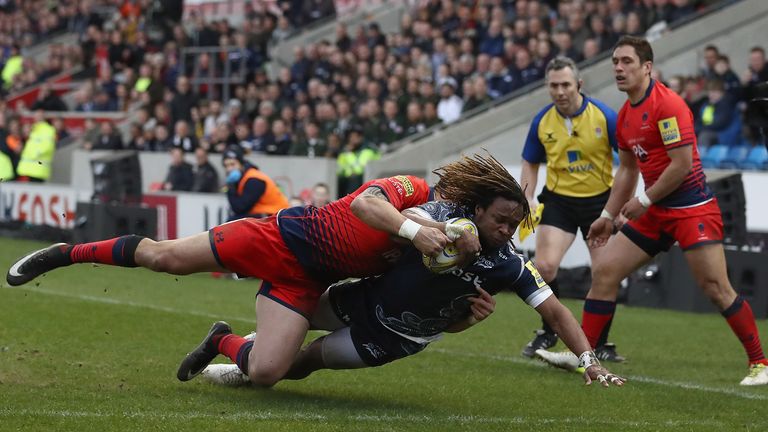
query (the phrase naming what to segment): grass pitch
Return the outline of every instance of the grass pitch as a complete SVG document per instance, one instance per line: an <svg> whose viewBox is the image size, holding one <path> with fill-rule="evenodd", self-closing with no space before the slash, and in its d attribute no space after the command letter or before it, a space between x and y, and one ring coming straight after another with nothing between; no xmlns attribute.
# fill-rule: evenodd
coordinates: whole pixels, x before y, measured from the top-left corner
<svg viewBox="0 0 768 432"><path fill-rule="evenodd" d="M483 324L457 335L448 335L419 355L379 368L353 371L321 371L302 381L284 381L271 390L221 388L198 379L183 384L175 379L176 367L187 351L195 347L214 320L225 319L242 335L253 329L253 298L258 285L252 281L215 280L207 274L183 277L102 266L80 265L54 271L23 287L0 289L0 431L186 431L263 430L267 431L518 430L665 430L762 431L768 429L768 387L744 388L737 384L746 372L746 356L722 317L619 306L611 338L630 361L609 368L631 379L624 388L584 387L580 377L523 358L518 354L538 324L538 316L514 295L499 295L496 313ZM0 239L0 267L5 273L12 260L42 245L33 242ZM758 321L764 344L768 337L768 323ZM565 301L580 318L581 302Z"/></svg>

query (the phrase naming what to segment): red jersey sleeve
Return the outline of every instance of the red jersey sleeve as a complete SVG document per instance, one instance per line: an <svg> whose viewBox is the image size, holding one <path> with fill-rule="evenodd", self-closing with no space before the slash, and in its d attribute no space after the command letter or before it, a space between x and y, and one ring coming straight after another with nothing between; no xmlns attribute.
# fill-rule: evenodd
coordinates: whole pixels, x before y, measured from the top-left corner
<svg viewBox="0 0 768 432"><path fill-rule="evenodd" d="M619 112L617 120L616 137L618 148L621 150L632 151L631 147L627 144L627 140L622 132L624 128L619 126L626 122L626 113L627 109L625 105Z"/></svg>
<svg viewBox="0 0 768 432"><path fill-rule="evenodd" d="M655 105L657 106L656 119L661 141L667 150L673 149L679 147L694 144L696 140L693 121L693 116L687 105L682 98L670 91Z"/></svg>
<svg viewBox="0 0 768 432"><path fill-rule="evenodd" d="M430 189L425 180L418 177L407 175L398 175L373 181L369 186L379 187L387 197L390 203L399 211L422 204L428 201Z"/></svg>

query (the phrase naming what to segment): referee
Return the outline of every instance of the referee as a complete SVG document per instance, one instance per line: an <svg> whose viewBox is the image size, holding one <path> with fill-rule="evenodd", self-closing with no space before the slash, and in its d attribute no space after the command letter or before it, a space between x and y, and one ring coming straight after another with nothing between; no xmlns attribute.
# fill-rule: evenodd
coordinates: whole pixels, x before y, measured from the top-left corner
<svg viewBox="0 0 768 432"><path fill-rule="evenodd" d="M541 275L558 296L557 272L563 257L574 241L578 229L585 240L592 222L599 217L607 201L613 181L612 166L612 150L616 151L616 112L600 101L586 96L581 91L582 84L577 67L572 59L565 57L556 57L548 63L545 71L546 83L552 102L541 110L533 120L523 149L521 183L532 209L536 208L534 197L540 164L546 165L546 183L537 201L544 206L540 224L536 232L535 263ZM536 349L549 349L557 343L558 337L548 323L544 322L542 329L536 330L536 337L524 347L522 355L533 358ZM608 326L594 352L601 360L624 361L623 357L616 354L615 345L606 343ZM591 262L601 259L602 249L590 249Z"/></svg>

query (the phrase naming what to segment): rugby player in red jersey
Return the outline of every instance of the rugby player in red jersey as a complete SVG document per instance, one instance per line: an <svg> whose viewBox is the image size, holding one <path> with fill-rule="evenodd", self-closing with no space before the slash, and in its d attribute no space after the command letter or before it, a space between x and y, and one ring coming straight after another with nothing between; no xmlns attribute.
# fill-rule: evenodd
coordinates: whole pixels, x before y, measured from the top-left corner
<svg viewBox="0 0 768 432"><path fill-rule="evenodd" d="M246 218L217 226L206 232L185 238L158 242L139 236L129 235L98 242L72 245L58 244L29 254L12 265L7 274L8 284L21 285L48 271L75 263L91 262L128 267L143 267L156 271L182 275L198 272L227 271L263 280L256 307L258 335L251 347L237 347L250 361L251 382L270 386L284 375L303 341L309 326L308 317L312 315L320 296L329 284L340 279L371 276L382 273L398 258L400 247L392 237L399 236L411 241L418 250L428 255L437 255L449 241L445 233L446 225L422 220L423 225L403 216L399 211L427 202L432 196L425 180L410 176L396 176L368 182L352 194L319 208L311 206L286 209L274 216L262 219ZM457 244L465 256L474 256L481 248L476 236L462 235ZM193 368L177 375L182 380L188 380L201 371ZM219 351L197 353L215 356ZM233 349L230 344L221 349Z"/></svg>
<svg viewBox="0 0 768 432"><path fill-rule="evenodd" d="M606 247L605 254L614 258L592 268L593 282L584 304L582 327L593 348L605 328L612 319L619 285L622 279L677 241L698 285L722 314L742 344L748 356L749 374L741 381L742 385L768 385L768 364L761 346L755 320L749 303L735 292L728 279L723 245L723 225L718 204L707 184L698 153L692 113L680 97L661 83L652 79L653 52L650 44L643 38L624 36L616 44L612 56L615 78L619 89L629 97L619 112L617 127L620 163L609 199L601 216L591 226L588 236L590 247ZM536 353L557 366L567 356L575 364L571 355L541 351ZM611 237L614 216L620 213L629 220L616 236ZM639 172L643 177L646 189L637 196L633 197Z"/></svg>

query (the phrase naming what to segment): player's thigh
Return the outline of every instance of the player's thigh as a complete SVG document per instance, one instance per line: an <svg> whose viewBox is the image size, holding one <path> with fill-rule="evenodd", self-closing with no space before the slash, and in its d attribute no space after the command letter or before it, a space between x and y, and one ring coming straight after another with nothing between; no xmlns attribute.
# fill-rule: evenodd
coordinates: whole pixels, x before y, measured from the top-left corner
<svg viewBox="0 0 768 432"><path fill-rule="evenodd" d="M565 254L575 240L575 234L558 227L550 225L539 225L536 231L536 252L535 259L537 267L541 273L556 273L557 269Z"/></svg>
<svg viewBox="0 0 768 432"><path fill-rule="evenodd" d="M259 296L256 304L257 322L257 332L249 358L249 376L254 383L269 386L281 379L289 369L305 338L309 327L309 322L304 316L268 297Z"/></svg>
<svg viewBox="0 0 768 432"><path fill-rule="evenodd" d="M722 244L718 243L712 243L689 249L684 252L686 260L697 283L708 297L722 310L728 307L736 299L736 294L727 276L727 269L725 256Z"/></svg>
<svg viewBox="0 0 768 432"><path fill-rule="evenodd" d="M212 250L208 231L179 239L154 242L148 239L143 240L137 249L136 258L137 264L156 270L177 274L186 274L198 272L212 272L225 270L219 264Z"/></svg>
<svg viewBox="0 0 768 432"><path fill-rule="evenodd" d="M611 300L615 297L621 280L644 264L653 258L620 231L619 233L611 237L599 254L607 259L600 259L592 263L592 287L588 298Z"/></svg>
<svg viewBox="0 0 768 432"><path fill-rule="evenodd" d="M310 320L312 329L321 330L334 331L343 328L347 326L338 316L335 310L335 303L329 294L333 288L332 286L322 294L319 300L315 311Z"/></svg>

